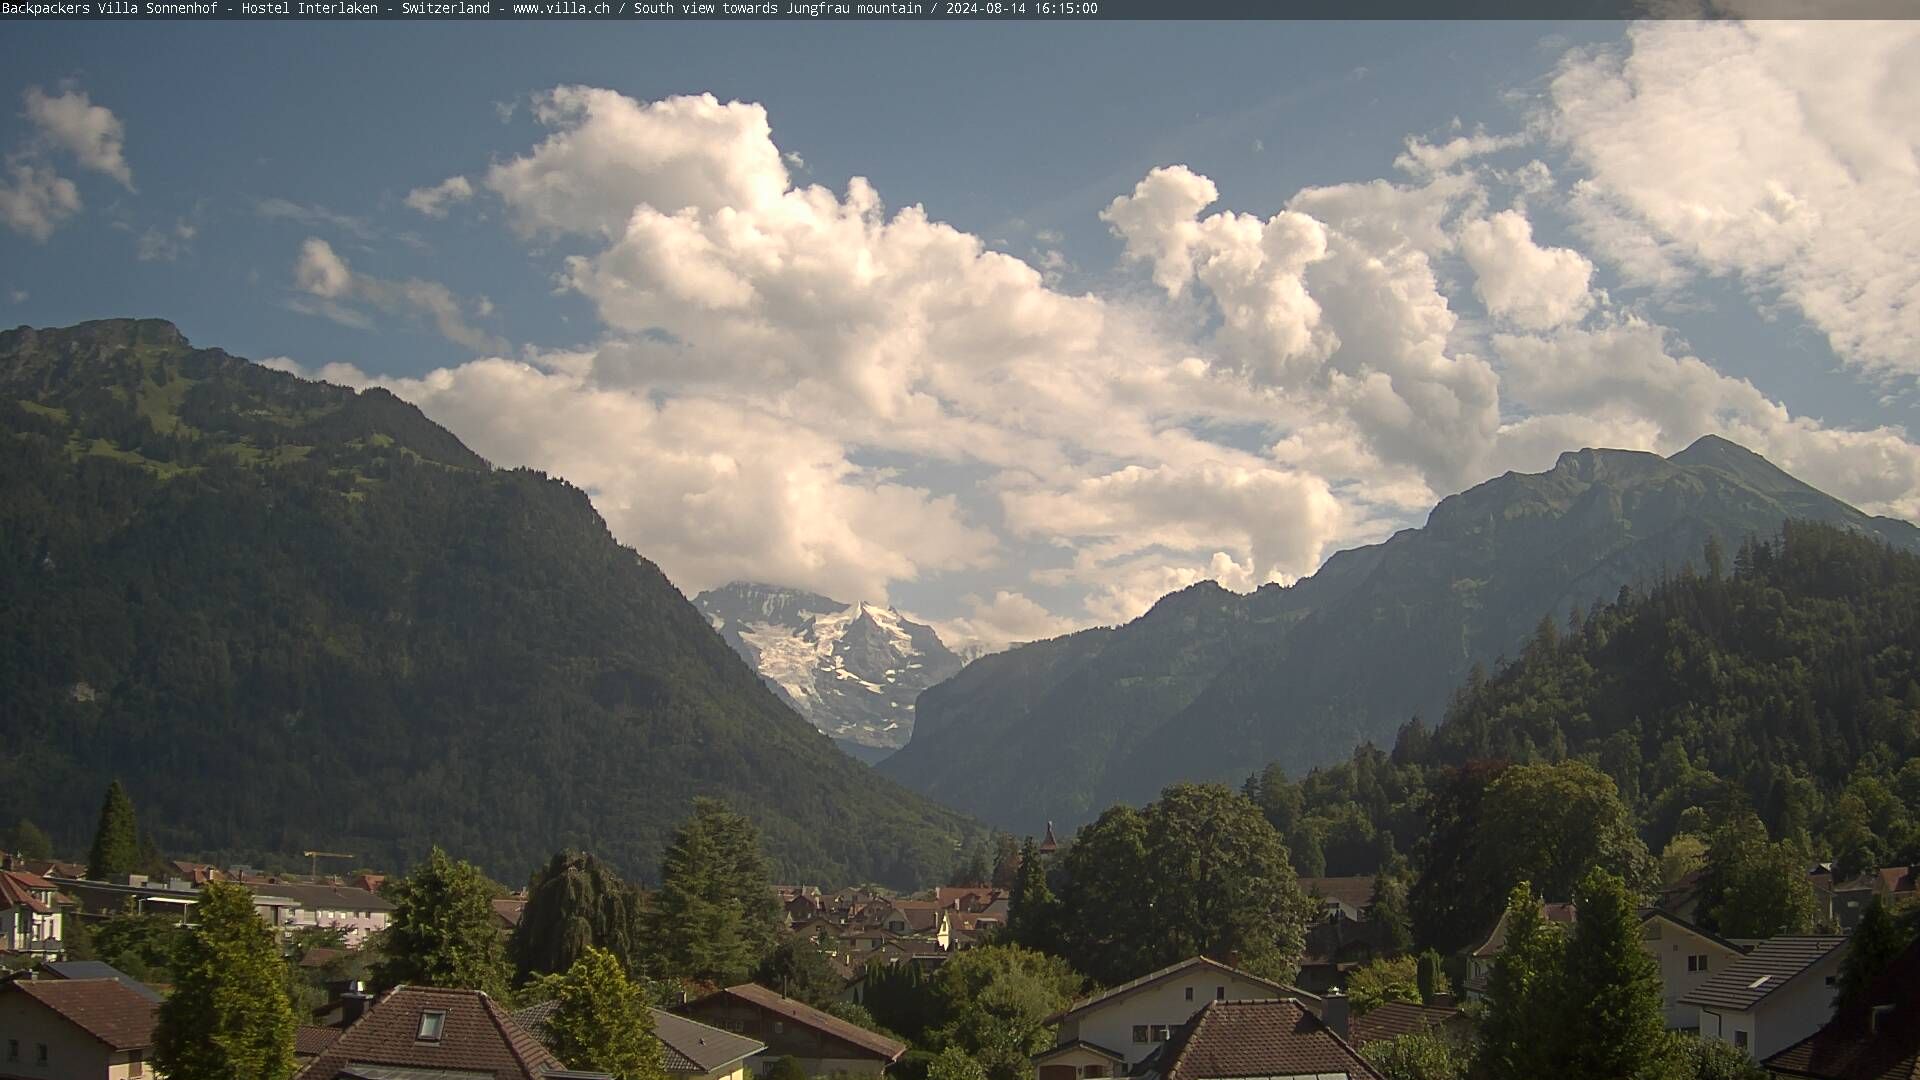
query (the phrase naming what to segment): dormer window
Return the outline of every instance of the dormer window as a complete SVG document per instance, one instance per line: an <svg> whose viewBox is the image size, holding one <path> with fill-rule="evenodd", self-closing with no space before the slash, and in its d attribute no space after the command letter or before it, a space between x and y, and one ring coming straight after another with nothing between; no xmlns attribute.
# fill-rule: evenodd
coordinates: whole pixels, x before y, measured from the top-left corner
<svg viewBox="0 0 1920 1080"><path fill-rule="evenodd" d="M442 1010L430 1010L422 1012L417 1037L419 1041L428 1042L439 1042L442 1037L446 1012Z"/></svg>

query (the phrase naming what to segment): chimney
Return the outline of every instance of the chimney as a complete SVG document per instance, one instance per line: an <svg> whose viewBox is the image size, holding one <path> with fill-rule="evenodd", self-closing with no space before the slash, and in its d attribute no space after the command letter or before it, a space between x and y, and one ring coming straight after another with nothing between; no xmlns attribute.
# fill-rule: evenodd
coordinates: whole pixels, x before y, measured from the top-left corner
<svg viewBox="0 0 1920 1080"><path fill-rule="evenodd" d="M1323 1021L1334 1033L1344 1040L1349 1037L1349 1000L1337 987L1328 991L1323 1000Z"/></svg>
<svg viewBox="0 0 1920 1080"><path fill-rule="evenodd" d="M1426 1004L1436 1008L1453 1008L1456 1004L1456 995L1450 991L1444 992L1435 992Z"/></svg>
<svg viewBox="0 0 1920 1080"><path fill-rule="evenodd" d="M342 1013L341 1027L350 1026L365 1014L373 1001L373 995L366 992L364 982L357 981L350 984L350 989L341 995Z"/></svg>

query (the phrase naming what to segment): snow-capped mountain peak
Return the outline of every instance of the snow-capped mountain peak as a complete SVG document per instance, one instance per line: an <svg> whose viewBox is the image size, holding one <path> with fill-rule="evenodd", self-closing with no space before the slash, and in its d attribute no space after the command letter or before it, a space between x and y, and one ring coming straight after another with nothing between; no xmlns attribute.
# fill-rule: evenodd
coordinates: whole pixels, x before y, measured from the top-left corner
<svg viewBox="0 0 1920 1080"><path fill-rule="evenodd" d="M793 707L850 753L872 762L906 744L912 733L914 701L921 691L957 672L962 664L930 627L907 620L892 608L863 601L846 604L816 594L757 583L737 582L696 595L694 602L721 634Z"/></svg>

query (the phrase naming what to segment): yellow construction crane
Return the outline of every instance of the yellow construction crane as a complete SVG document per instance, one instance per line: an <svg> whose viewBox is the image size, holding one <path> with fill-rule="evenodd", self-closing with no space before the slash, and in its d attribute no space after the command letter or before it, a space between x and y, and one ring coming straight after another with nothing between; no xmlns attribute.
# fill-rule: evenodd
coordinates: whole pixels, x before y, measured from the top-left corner
<svg viewBox="0 0 1920 1080"><path fill-rule="evenodd" d="M310 876L317 877L317 863L319 858L355 859L355 855L347 853L308 850L302 854L310 859Z"/></svg>

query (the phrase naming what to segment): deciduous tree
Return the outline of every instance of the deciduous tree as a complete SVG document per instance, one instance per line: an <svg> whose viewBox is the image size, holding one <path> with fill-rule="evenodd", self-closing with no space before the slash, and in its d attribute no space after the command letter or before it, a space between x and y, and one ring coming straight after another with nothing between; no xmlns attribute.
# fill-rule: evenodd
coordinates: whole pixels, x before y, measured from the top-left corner
<svg viewBox="0 0 1920 1080"><path fill-rule="evenodd" d="M201 893L195 906L196 925L181 945L173 972L173 989L160 1008L153 1038L156 1070L172 1080L284 1080L293 1074L295 1021L284 984L284 972L272 931L255 913L252 893L241 884L211 883Z"/></svg>
<svg viewBox="0 0 1920 1080"><path fill-rule="evenodd" d="M644 989L630 980L623 962L610 951L588 944L564 974L546 977L541 986L555 1005L546 1020L547 1044L570 1069L605 1072L620 1080L667 1080L660 1045L655 1035L651 1010Z"/></svg>
<svg viewBox="0 0 1920 1080"><path fill-rule="evenodd" d="M390 886L395 906L383 943L383 955L373 970L374 982L382 989L402 984L480 990L504 999L511 971L502 940L494 925L491 904L496 888L471 864L453 859L436 846L411 874Z"/></svg>

